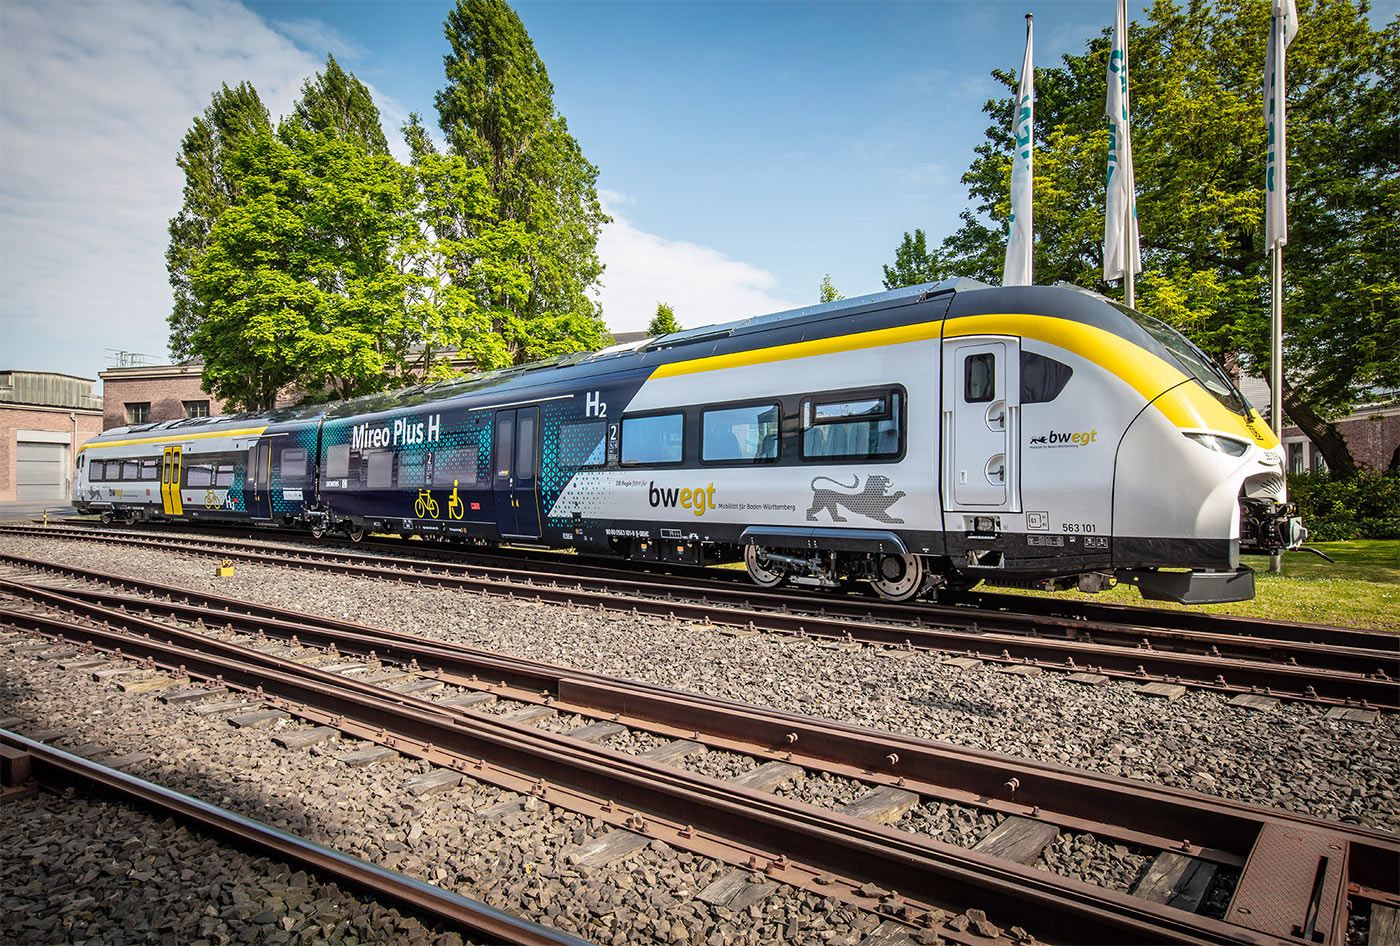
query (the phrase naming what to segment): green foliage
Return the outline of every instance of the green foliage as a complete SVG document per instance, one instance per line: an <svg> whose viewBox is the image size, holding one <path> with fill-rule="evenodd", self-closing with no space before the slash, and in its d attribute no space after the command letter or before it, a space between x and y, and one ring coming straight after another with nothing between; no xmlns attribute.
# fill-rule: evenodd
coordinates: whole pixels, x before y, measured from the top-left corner
<svg viewBox="0 0 1400 946"><path fill-rule="evenodd" d="M177 359L191 356L193 335L205 314L190 282L190 269L206 247L215 222L229 205L235 185L225 168L229 152L246 135L268 133L272 122L253 85L245 82L232 89L223 84L201 116L197 116L182 141L176 162L185 175L182 207L168 224L170 240L166 255L167 270L175 301L168 322L170 326L169 346Z"/></svg>
<svg viewBox="0 0 1400 946"><path fill-rule="evenodd" d="M1265 126L1262 115L1261 84L1269 17L1268 5L1247 0L1154 0L1146 23L1130 28L1133 147L1144 270L1138 281L1138 307L1178 326L1216 357L1261 376L1267 373L1269 267L1263 247ZM1372 386L1400 386L1400 161L1400 17L1374 30L1361 0L1299 0L1299 34L1288 50L1290 241L1284 252L1287 379L1302 401L1323 417L1344 412ZM1100 276L1107 127L1103 113L1108 30L1087 41L1084 54L1064 56L1061 68L1036 70L1035 278L1041 285L1063 280L1118 295ZM1009 201L1013 73L995 71L1009 97L985 103L992 122L963 181L977 206L928 258L944 263L949 272L995 282L1002 268Z"/></svg>
<svg viewBox="0 0 1400 946"><path fill-rule="evenodd" d="M482 172L495 203L495 216L488 220L464 218L443 222L452 234L476 235L481 225L516 223L530 239L526 257L531 291L521 300L503 296L493 300L494 324L515 364L554 354L601 347L608 337L591 291L604 270L595 250L599 230L607 220L596 193L597 170L585 157L554 105L552 83L520 19L503 0L459 0L443 24L451 50L444 59L448 84L436 96L439 123L452 153ZM433 149L416 114L403 129L416 160Z"/></svg>
<svg viewBox="0 0 1400 946"><path fill-rule="evenodd" d="M1400 539L1400 473L1391 472L1381 473L1363 469L1350 477L1343 478L1327 473L1288 474L1288 496L1298 506L1310 540L1325 541L1366 538L1373 539Z"/></svg>
<svg viewBox="0 0 1400 946"><path fill-rule="evenodd" d="M902 241L896 249L894 266L883 265L883 284L886 289L894 289L942 280L949 272L948 262L939 250L928 251L925 232L916 228L913 234L905 232Z"/></svg>
<svg viewBox="0 0 1400 946"><path fill-rule="evenodd" d="M327 133L356 143L368 154L382 156L389 153L378 110L367 87L353 75L342 70L333 55L328 55L324 70L304 82L301 97L296 104L293 115L283 122L284 131L290 126L311 133Z"/></svg>
<svg viewBox="0 0 1400 946"><path fill-rule="evenodd" d="M676 320L673 308L668 303L658 302L656 313L647 327L647 333L652 337L680 331L681 327Z"/></svg>
<svg viewBox="0 0 1400 946"><path fill-rule="evenodd" d="M829 274L824 274L819 290L819 303L827 303L841 300L845 298L833 285Z"/></svg>

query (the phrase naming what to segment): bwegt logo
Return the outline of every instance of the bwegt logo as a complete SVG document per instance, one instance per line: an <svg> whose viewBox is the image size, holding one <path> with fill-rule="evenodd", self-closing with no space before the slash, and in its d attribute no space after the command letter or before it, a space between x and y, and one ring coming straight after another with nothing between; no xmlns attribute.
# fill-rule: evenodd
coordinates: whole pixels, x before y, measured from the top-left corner
<svg viewBox="0 0 1400 946"><path fill-rule="evenodd" d="M1066 433L1051 431L1046 434L1031 438L1030 443L1032 445L1081 446L1096 442L1097 433L1095 429L1085 432L1078 432Z"/></svg>
<svg viewBox="0 0 1400 946"><path fill-rule="evenodd" d="M658 488L652 480L649 485L648 503L654 508L674 508L678 505L682 508L691 510L695 516L702 516L707 509L716 509L713 495L715 488L713 481L704 487L692 488Z"/></svg>

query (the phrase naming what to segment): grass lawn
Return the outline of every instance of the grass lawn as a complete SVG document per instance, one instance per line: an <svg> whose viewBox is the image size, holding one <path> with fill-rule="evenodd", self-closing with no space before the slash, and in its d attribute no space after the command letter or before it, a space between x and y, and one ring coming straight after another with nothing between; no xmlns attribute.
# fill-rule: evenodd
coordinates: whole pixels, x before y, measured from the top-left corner
<svg viewBox="0 0 1400 946"><path fill-rule="evenodd" d="M1268 573L1268 556L1242 555L1241 562L1256 569L1256 597L1249 601L1196 607L1206 611L1291 621L1400 630L1400 540L1354 540L1312 543L1315 547L1337 560L1333 565L1308 552L1291 552L1284 554L1282 575ZM1116 603L1181 609L1188 606L1144 600L1136 589L1122 586L1095 596L1063 591L1060 595ZM987 588L991 591L1010 590Z"/></svg>

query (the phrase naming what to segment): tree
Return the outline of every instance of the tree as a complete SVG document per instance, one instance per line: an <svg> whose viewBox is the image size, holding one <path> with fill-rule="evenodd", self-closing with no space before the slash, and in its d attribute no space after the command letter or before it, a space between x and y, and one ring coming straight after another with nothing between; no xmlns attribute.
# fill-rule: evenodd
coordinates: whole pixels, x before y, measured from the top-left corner
<svg viewBox="0 0 1400 946"><path fill-rule="evenodd" d="M841 300L845 298L833 285L829 274L824 274L819 290L819 303L827 303Z"/></svg>
<svg viewBox="0 0 1400 946"><path fill-rule="evenodd" d="M1400 171L1395 160L1400 93L1400 17L1377 30L1369 26L1366 4L1349 0L1305 0L1299 4L1300 32L1288 52L1290 179L1290 242L1285 250L1286 412L1322 450L1332 470L1343 475L1356 467L1343 439L1328 421L1374 388L1400 386ZM1262 118L1261 77L1269 19L1268 6L1247 1L1155 0L1146 23L1131 30L1133 138L1144 271L1139 278L1139 308L1179 327L1220 360L1263 376L1267 371L1269 279L1263 243L1265 125ZM1102 279L1103 177L1108 135L1103 113L1107 37L1091 37L1083 54L1064 56L1061 68L1037 70L1035 214L1038 231L1034 263L1037 283L1067 281L1116 294ZM1009 199L1010 98L984 105L993 122L963 180L976 206L937 251L953 272L995 281L1003 260ZM992 75L1013 92L1016 77L998 70Z"/></svg>
<svg viewBox="0 0 1400 946"><path fill-rule="evenodd" d="M239 409L270 408L282 390L298 389L310 400L351 397L450 373L444 356L462 352L486 369L510 363L502 339L490 331L495 313L479 299L521 300L530 291L525 261L531 240L515 222L484 229L468 240L443 239L432 224L441 215L475 220L495 210L483 173L450 156L432 155L416 167L405 167L386 155L368 155L358 144L330 132L312 134L298 130L289 144L270 132L244 138L232 151L229 169L238 182L236 197L216 223L207 248L191 271L191 283L206 314L192 341L193 350L205 359L204 387Z"/></svg>
<svg viewBox="0 0 1400 946"><path fill-rule="evenodd" d="M673 309L668 303L658 302L656 313L648 325L647 332L649 336L656 336L681 331L681 327L676 320Z"/></svg>
<svg viewBox="0 0 1400 946"><path fill-rule="evenodd" d="M381 156L389 153L378 110L367 87L352 74L343 71L333 56L328 54L325 69L303 83L301 99L295 105L293 114L282 123L284 129L291 126L310 133L327 133L357 143L367 154Z"/></svg>
<svg viewBox="0 0 1400 946"><path fill-rule="evenodd" d="M494 330L501 336L513 362L521 363L557 353L600 347L608 337L592 292L604 268L595 251L599 230L607 220L596 193L597 168L588 162L554 105L552 82L517 14L502 0L459 0L444 22L450 51L444 58L448 85L435 96L440 125L452 154L485 173L488 189L495 201L495 218L484 223L516 223L531 239L527 263L531 290L520 302L501 298L494 301ZM415 155L429 147L416 115L404 128ZM454 220L446 229L469 237L484 221Z"/></svg>
<svg viewBox="0 0 1400 946"><path fill-rule="evenodd" d="M247 135L265 133L271 130L270 118L254 87L245 81L232 89L225 83L201 116L197 116L183 139L175 162L185 175L182 207L168 225L170 240L166 254L167 271L175 302L168 320L170 327L169 346L176 358L188 358L192 353L192 339L205 314L190 284L190 268L207 246L215 221L230 204L235 186L226 169L227 154Z"/></svg>
<svg viewBox="0 0 1400 946"><path fill-rule="evenodd" d="M886 289L894 289L942 280L949 271L949 265L939 250L928 251L925 232L916 228L912 236L906 231L900 244L896 249L894 266L883 265L883 284Z"/></svg>

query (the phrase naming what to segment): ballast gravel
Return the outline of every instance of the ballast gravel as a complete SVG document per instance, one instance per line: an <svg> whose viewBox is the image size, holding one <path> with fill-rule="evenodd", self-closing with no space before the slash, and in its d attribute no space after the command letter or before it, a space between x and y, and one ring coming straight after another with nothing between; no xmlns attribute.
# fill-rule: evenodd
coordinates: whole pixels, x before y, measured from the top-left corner
<svg viewBox="0 0 1400 946"><path fill-rule="evenodd" d="M0 643L0 716L21 718L15 729L24 734L57 733L51 743L66 750L99 743L109 757L142 752L150 757L127 768L136 775L499 908L604 944L651 943L716 946L750 946L778 942L855 946L881 922L878 916L810 891L777 884L740 911L704 903L696 895L732 870L728 865L655 842L600 868L572 862L571 851L611 830L606 824L469 778L455 789L416 797L404 788L408 778L431 770L427 762L393 755L368 767L350 767L339 759L365 743L335 740L298 751L279 748L272 740L307 726L289 717L266 728L233 728L227 720L234 710L207 714L158 702L154 692L130 693ZM331 944L432 941L386 928L378 935L359 936L353 930ZM100 915L87 942L123 942L120 916ZM171 917L206 909L206 896L197 893L185 905L166 903ZM63 916L62 901L36 905L50 930ZM13 848L0 848L0 872L12 870ZM161 831L141 832L142 844L160 845ZM221 946L236 940L231 932L207 941ZM116 854L97 859L104 867L122 859ZM80 896L97 896L83 884Z"/></svg>
<svg viewBox="0 0 1400 946"><path fill-rule="evenodd" d="M922 652L900 660L886 659L876 647L834 652L813 641L780 635L732 636L708 626L268 566L239 564L230 578L215 578L210 557L63 540L0 536L0 550L395 629L558 664L1093 771L1394 831L1400 830L1400 717L1384 713L1369 725L1325 718L1322 708L1285 702L1264 713L1229 706L1218 694L1193 690L1170 702L1138 695L1127 682L1085 687L1053 672L1027 678L998 672L986 665L966 671L939 664L937 654Z"/></svg>
<svg viewBox="0 0 1400 946"><path fill-rule="evenodd" d="M426 946L463 946L460 935L427 927L419 922L268 858L255 858L174 823L116 803L38 793L5 803L0 826L0 943L17 944L85 943L89 944L164 943L207 946L396 942Z"/></svg>

